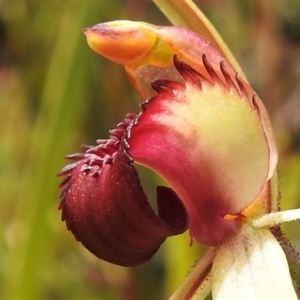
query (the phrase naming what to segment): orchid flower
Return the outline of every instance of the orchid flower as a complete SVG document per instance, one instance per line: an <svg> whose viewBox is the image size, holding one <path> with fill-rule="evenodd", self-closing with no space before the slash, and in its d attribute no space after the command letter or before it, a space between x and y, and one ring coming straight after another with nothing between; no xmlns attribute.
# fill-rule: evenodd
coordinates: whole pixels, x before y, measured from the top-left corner
<svg viewBox="0 0 300 300"><path fill-rule="evenodd" d="M297 299L284 252L274 234L277 224L300 218L300 210L279 211L277 204L277 178L276 173L277 151L268 115L262 102L243 75L237 74L237 69L228 58L207 40L190 30L176 26L163 27L141 22L115 21L99 24L84 30L89 45L94 51L124 66L131 81L143 100L140 113L130 113L111 131L108 139L99 139L96 146L85 146L84 152L70 155L66 158L76 161L66 167L58 174L66 177L62 184L61 201L59 207L62 211L62 219L78 241L99 258L123 266L134 266L145 262L153 256L167 237L182 233L188 229L191 241L201 243L211 247L170 299L204 299L211 290L213 299ZM157 187L158 214L153 211L141 186L135 164L140 164L154 171L166 181L169 187Z"/></svg>

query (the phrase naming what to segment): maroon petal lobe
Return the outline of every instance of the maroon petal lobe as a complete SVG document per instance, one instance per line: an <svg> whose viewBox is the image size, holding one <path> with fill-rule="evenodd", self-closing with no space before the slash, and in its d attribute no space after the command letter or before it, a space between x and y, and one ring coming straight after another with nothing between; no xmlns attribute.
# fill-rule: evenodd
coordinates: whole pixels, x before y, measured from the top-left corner
<svg viewBox="0 0 300 300"><path fill-rule="evenodd" d="M95 163L95 157L91 160L85 158L77 163L70 172L65 189L62 194L62 200L59 207L62 211L62 220L66 221L67 227L86 248L98 257L112 263L124 266L132 266L140 264L150 259L168 236L174 235L184 232L187 227L187 214L184 207L175 193L169 189L158 187L158 203L159 217L155 214L147 200L140 183L136 169L128 161L128 157L119 151L112 155L112 159L105 163ZM97 156L95 154L88 155Z"/></svg>

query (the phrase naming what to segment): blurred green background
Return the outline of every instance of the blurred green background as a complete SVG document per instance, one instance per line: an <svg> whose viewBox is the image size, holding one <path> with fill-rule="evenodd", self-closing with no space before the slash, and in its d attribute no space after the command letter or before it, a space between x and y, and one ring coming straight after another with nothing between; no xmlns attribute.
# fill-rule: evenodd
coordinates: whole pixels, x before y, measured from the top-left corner
<svg viewBox="0 0 300 300"><path fill-rule="evenodd" d="M170 295L197 259L202 249L196 245L190 247L187 235L170 238L150 262L135 268L122 268L100 261L85 250L66 229L65 224L60 221L60 213L57 209L59 180L55 175L66 163L64 155L78 151L80 143L93 144L97 138L108 136L107 129L112 129L124 116L126 112L138 112L138 97L130 86L122 68L96 55L87 45L81 29L101 22L119 19L142 20L163 25L169 23L150 0L64 0L0 0L0 187L0 299L11 300L41 299L45 300L76 299L132 300L165 299ZM279 172L282 194L282 208L300 207L300 0L195 0L217 28L239 61L250 81L265 102L274 125L280 153ZM295 223L285 227L286 233L300 249L299 224ZM144 175L150 186L158 180L151 175Z"/></svg>

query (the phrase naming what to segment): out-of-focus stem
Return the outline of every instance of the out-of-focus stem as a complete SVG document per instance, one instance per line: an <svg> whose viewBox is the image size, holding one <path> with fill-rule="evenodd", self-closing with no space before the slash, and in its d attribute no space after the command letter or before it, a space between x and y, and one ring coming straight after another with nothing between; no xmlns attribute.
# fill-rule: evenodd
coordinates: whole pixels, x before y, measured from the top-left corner
<svg viewBox="0 0 300 300"><path fill-rule="evenodd" d="M212 264L217 251L215 247L206 253L192 270L186 278L174 293L168 300L200 300L205 299L211 290L211 276L210 276Z"/></svg>

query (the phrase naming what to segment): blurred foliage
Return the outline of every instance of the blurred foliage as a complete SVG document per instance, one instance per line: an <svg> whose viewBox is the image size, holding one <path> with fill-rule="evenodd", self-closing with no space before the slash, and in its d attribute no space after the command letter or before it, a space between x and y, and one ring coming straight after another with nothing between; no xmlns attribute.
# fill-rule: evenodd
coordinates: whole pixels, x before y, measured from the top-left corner
<svg viewBox="0 0 300 300"><path fill-rule="evenodd" d="M164 299L169 296L184 277L203 249L197 245L189 246L188 235L170 238L149 263L131 269L114 266L97 259L87 252L71 235L60 220L60 214L57 210L59 180L54 176L65 163L63 155L78 151L80 143L92 144L98 138L107 136L107 130L112 128L130 111L138 112L138 98L130 86L122 68L104 60L91 51L86 44L81 29L105 21L119 19L142 20L163 25L169 23L149 0L87 0L83 1L71 0L62 1L54 0L1 0L0 5L0 131L1 138L0 159L0 236L4 238L0 240L0 299L10 300L45 299L78 299L131 300ZM300 84L300 6L298 0L195 0L219 31L241 64L250 81L265 102L274 125L280 152L279 173L282 195L282 208L300 207ZM299 223L285 225L286 233L300 249ZM158 180L148 173L143 180L153 184ZM155 196L148 190L150 199Z"/></svg>

